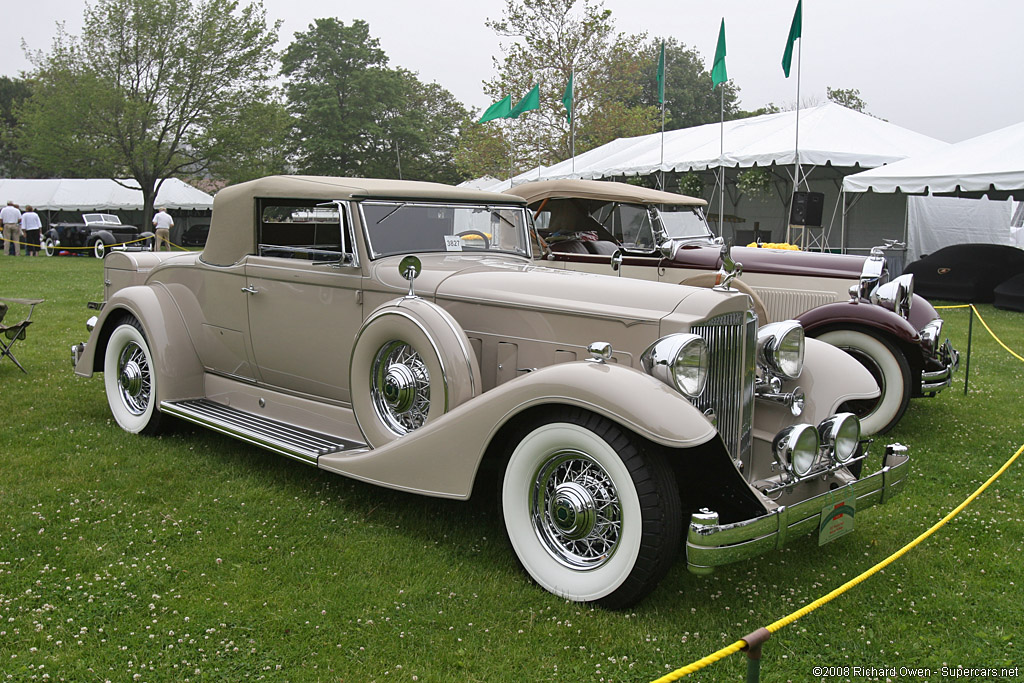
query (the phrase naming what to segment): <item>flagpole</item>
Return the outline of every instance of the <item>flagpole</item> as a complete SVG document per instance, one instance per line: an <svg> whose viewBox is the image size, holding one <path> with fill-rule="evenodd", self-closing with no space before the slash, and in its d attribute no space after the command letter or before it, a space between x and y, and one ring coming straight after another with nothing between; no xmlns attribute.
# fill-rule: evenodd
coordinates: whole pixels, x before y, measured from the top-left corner
<svg viewBox="0 0 1024 683"><path fill-rule="evenodd" d="M722 82L720 91L721 97L720 122L720 156L719 160L720 170L720 197L719 224L718 222L719 236L724 237L724 139L724 82Z"/></svg>
<svg viewBox="0 0 1024 683"><path fill-rule="evenodd" d="M574 92L574 70L570 71L570 108L569 112L570 124L571 150L571 172L575 174L575 128L576 118L574 114L575 103Z"/></svg>

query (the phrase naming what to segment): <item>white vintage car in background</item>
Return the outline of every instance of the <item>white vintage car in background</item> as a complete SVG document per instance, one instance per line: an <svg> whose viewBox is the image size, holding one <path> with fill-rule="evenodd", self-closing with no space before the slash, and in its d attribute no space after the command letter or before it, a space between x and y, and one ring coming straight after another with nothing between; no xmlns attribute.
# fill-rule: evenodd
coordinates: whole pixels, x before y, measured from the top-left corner
<svg viewBox="0 0 1024 683"><path fill-rule="evenodd" d="M499 474L499 503L511 545L532 579L559 597L617 607L632 605L652 590L681 552L694 573L758 554L828 525L840 499L859 510L883 501L903 486L909 458L900 444L885 447L880 470L857 477L865 453L857 417L836 411L845 402L878 396L877 384L857 362L828 344L805 339L800 324L791 321L758 327L748 297L725 286L708 289L561 271L539 265L531 258L531 217L520 198L428 183L284 175L243 183L218 192L206 249L200 253L112 253L105 258L105 300L86 343L73 347L76 374L102 373L107 401L118 424L130 433L155 434L174 416L323 469L375 484L431 496L467 499L485 463Z"/></svg>
<svg viewBox="0 0 1024 683"><path fill-rule="evenodd" d="M585 180L553 180L523 183L508 191L527 200L535 218L539 235L548 242L549 251L537 255L552 267L666 282L710 286L723 260L731 258L742 265L742 277L734 284L751 295L762 323L796 318L808 335L846 350L871 372L883 391L878 398L844 405L859 417L866 434L885 433L899 421L912 397L931 397L950 385L960 355L942 335L943 321L927 300L915 295L912 275L890 278L883 249L874 249L869 256L741 247L723 253L722 240L714 236L704 216L705 200L617 182Z"/></svg>

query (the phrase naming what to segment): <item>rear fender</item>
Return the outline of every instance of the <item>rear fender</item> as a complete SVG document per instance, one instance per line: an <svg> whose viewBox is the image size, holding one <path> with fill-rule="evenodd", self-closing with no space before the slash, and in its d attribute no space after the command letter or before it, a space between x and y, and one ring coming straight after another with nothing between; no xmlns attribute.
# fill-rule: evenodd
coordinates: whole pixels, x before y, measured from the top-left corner
<svg viewBox="0 0 1024 683"><path fill-rule="evenodd" d="M140 321L152 352L157 383L157 401L203 396L203 370L181 314L169 294L161 285L127 287L116 292L106 303L75 368L75 375L90 377L95 372L102 372L106 342L125 314L130 314Z"/></svg>
<svg viewBox="0 0 1024 683"><path fill-rule="evenodd" d="M580 407L608 418L649 441L676 449L691 448L712 440L718 433L701 412L682 396L661 382L633 368L611 364L582 361L550 366L511 380L464 403L417 430L381 447L358 454L349 452L319 457L320 468L372 483L427 495L463 499L470 496L479 465L492 441L502 428L526 410L546 405L564 405Z"/></svg>

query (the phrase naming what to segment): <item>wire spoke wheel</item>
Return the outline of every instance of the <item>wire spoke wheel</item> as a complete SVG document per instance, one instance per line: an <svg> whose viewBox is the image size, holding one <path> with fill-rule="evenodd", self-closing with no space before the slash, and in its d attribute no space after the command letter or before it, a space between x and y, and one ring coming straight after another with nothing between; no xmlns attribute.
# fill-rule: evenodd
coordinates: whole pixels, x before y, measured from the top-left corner
<svg viewBox="0 0 1024 683"><path fill-rule="evenodd" d="M121 399L126 409L135 416L142 415L148 406L151 399L152 382L150 368L147 356L141 347L136 342L129 342L123 349L119 356L117 370L117 378Z"/></svg>
<svg viewBox="0 0 1024 683"><path fill-rule="evenodd" d="M370 386L374 408L379 419L396 435L403 435L420 427L426 422L430 406L430 373L424 360L410 345L393 339L380 348L373 363Z"/></svg>
<svg viewBox="0 0 1024 683"><path fill-rule="evenodd" d="M553 558L569 567L583 569L598 567L609 559L614 552L621 534L622 511L611 476L593 459L580 451L568 451L555 454L541 466L536 475L530 505L534 528Z"/></svg>

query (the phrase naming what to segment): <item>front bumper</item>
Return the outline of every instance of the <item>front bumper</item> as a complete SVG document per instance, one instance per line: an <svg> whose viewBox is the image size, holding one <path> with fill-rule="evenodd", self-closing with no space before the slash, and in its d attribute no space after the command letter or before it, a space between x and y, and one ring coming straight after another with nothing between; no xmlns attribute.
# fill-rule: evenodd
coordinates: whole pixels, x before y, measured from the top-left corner
<svg viewBox="0 0 1024 683"><path fill-rule="evenodd" d="M959 353L947 338L939 348L937 362L941 365L940 369L932 371L922 371L921 376L921 395L931 396L951 385L953 375L959 367Z"/></svg>
<svg viewBox="0 0 1024 683"><path fill-rule="evenodd" d="M818 529L823 507L832 500L843 497L852 492L856 497L858 511L886 501L901 490L907 477L909 458L906 447L898 444L886 446L882 469L871 475L836 489L788 506L784 506L766 515L730 524L719 524L717 513L705 509L692 515L686 541L686 553L688 569L695 574L710 574L714 567L742 560L782 547L788 539L798 537Z"/></svg>

